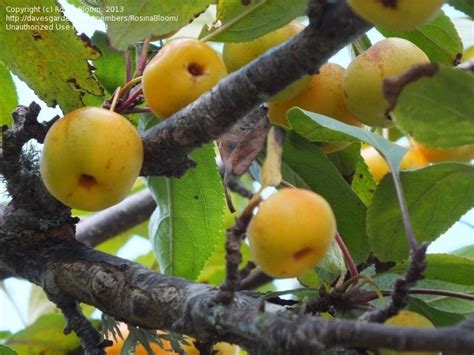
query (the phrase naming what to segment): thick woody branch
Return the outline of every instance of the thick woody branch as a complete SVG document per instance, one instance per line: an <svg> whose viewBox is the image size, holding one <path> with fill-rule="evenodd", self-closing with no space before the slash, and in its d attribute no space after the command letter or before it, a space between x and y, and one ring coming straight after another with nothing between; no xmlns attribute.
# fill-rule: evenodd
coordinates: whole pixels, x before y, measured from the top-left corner
<svg viewBox="0 0 474 355"><path fill-rule="evenodd" d="M383 348L392 348L400 350L448 351L461 354L474 352L474 339L470 326L462 326L427 330L389 327L378 324L341 320L328 320L307 315L298 315L270 303L265 304L265 312L261 312L262 301L257 294L241 291L236 293L233 302L227 305L216 303L217 288L155 273L131 262L95 251L72 239L66 239L64 235L72 234L72 230L62 229L56 235L63 234L63 241L58 244L53 243L39 252L28 248L5 249L5 243L0 241L0 256L3 260L32 258L42 266L34 270L21 264L11 270L18 276L23 277L42 285L51 298L59 297L73 299L95 306L119 320L150 329L168 329L208 341L221 340L239 344L257 353L286 354L290 353L307 354L323 353L327 349L335 346ZM71 319L81 320L77 314L72 314Z"/></svg>

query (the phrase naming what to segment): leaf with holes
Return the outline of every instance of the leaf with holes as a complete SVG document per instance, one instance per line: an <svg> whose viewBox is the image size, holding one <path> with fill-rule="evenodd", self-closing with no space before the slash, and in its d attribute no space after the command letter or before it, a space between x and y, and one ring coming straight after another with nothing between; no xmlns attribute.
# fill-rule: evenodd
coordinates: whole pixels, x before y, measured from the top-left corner
<svg viewBox="0 0 474 355"><path fill-rule="evenodd" d="M466 164L448 163L450 164L439 164L415 171L401 173L401 180L404 190L414 232L418 242L430 242L435 240L458 220L466 212L474 206L474 167ZM378 186L367 214L367 231L370 245L375 255L382 261L400 261L406 259L409 253L409 248L403 227L402 218L392 178L386 175Z"/></svg>
<svg viewBox="0 0 474 355"><path fill-rule="evenodd" d="M88 61L99 57L100 53L96 48L92 46L89 40L85 35L77 36L75 29L69 21L60 21L54 24L68 26L68 29L43 31L27 30L16 30L6 27L12 23L6 23L6 6L0 6L0 61L29 86L42 99L50 106L59 104L64 114L84 105L83 101L85 96L103 96L103 89L99 83L93 76ZM57 8L55 0L44 0L40 3L45 7ZM26 8L38 5L36 0L25 0L20 3ZM62 16L61 11L48 12L48 16ZM31 25L45 25L38 20L27 23ZM19 27L23 23L18 23Z"/></svg>
<svg viewBox="0 0 474 355"><path fill-rule="evenodd" d="M162 272L168 275L179 276L191 280L196 280L207 262L213 254L223 232L223 216L225 204L223 185L216 165L213 145L208 145L193 152L191 156L197 163L197 167L190 170L181 178L151 177L149 181L149 187L157 203L157 207L150 220L149 227L149 235Z"/></svg>

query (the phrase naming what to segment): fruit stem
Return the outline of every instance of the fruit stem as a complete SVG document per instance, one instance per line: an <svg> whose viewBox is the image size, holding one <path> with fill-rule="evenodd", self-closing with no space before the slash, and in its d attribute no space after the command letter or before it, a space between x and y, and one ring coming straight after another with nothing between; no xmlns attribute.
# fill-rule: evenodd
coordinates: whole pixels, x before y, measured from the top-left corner
<svg viewBox="0 0 474 355"><path fill-rule="evenodd" d="M120 97L121 87L117 87L114 93L113 98L110 109L108 110L113 111L115 111L115 108L117 104L119 97Z"/></svg>
<svg viewBox="0 0 474 355"><path fill-rule="evenodd" d="M150 43L150 38L146 38L143 43L143 45L141 53L138 61L137 68L136 72L134 76L136 77L142 75L144 70L147 63L148 52Z"/></svg>
<svg viewBox="0 0 474 355"><path fill-rule="evenodd" d="M130 108L130 107L135 101L142 93L142 89L141 87L137 89L117 108L116 112L120 113Z"/></svg>
<svg viewBox="0 0 474 355"><path fill-rule="evenodd" d="M218 35L224 32L232 26L243 18L250 14L263 5L267 3L267 0L262 0L262 1L248 8L244 11L228 22L206 36L201 39L204 43L211 40Z"/></svg>
<svg viewBox="0 0 474 355"><path fill-rule="evenodd" d="M345 262L350 272L352 277L356 277L360 274L358 272L357 267L352 257L339 232L336 232L336 234L335 239L343 254Z"/></svg>
<svg viewBox="0 0 474 355"><path fill-rule="evenodd" d="M123 97L126 92L130 90L133 86L142 81L142 76L138 76L128 81L120 90L119 94L119 98Z"/></svg>
<svg viewBox="0 0 474 355"><path fill-rule="evenodd" d="M127 49L124 54L124 58L126 69L125 73L126 81L129 82L132 78L132 67L131 60L130 51L127 47Z"/></svg>

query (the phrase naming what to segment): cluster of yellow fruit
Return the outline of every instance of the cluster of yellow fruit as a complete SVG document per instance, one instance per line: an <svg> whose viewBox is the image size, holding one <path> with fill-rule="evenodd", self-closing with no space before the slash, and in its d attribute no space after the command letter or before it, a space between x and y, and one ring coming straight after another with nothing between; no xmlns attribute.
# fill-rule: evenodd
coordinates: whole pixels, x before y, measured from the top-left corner
<svg viewBox="0 0 474 355"><path fill-rule="evenodd" d="M126 339L129 333L127 325L124 323L120 323L119 327L122 338L118 337L117 341L114 341L112 346L105 348L106 354L109 355L120 355L124 343L124 339ZM223 342L221 342L214 345L214 355L235 355L239 354L240 350L238 346ZM150 347L155 355L177 355L178 353L172 350L170 342L166 340L162 340L163 347L161 347L157 344L151 342ZM187 345L183 344L181 345L182 349L186 355L197 355L201 352L193 345L193 338L186 338ZM134 354L137 355L148 355L148 352L143 345L140 344L136 346ZM107 338L112 339L111 334Z"/></svg>

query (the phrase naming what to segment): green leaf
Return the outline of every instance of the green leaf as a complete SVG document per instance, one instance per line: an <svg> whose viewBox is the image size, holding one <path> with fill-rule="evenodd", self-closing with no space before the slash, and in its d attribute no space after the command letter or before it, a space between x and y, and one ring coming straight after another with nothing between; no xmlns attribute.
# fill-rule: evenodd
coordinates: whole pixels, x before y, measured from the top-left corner
<svg viewBox="0 0 474 355"><path fill-rule="evenodd" d="M117 87L124 85L126 79L125 74L125 66L124 53L113 50L108 43L106 34L100 31L96 31L92 37L92 40L95 46L99 48L102 54L99 58L94 60L93 64L96 69L95 74L105 88L109 93L113 93ZM134 55L135 57L133 48L130 53L132 60L132 73L134 70L135 64Z"/></svg>
<svg viewBox="0 0 474 355"><path fill-rule="evenodd" d="M18 30L8 27L12 25L19 26L29 25L30 26L45 25L44 21L32 21L24 22L20 20L15 23L6 20L6 6L0 6L0 61L29 86L42 99L50 106L58 103L65 114L84 105L82 99L87 94L103 96L103 89L93 76L89 65L87 61L98 57L99 53L88 41L85 36L79 37L69 21L55 21L51 23L53 30ZM47 13L48 16L62 16L56 1L52 0L42 0L41 6L53 8L53 12ZM27 9L39 4L37 0L24 0L20 4ZM56 29L60 25L68 26L68 29ZM37 13L32 16L44 16L44 13Z"/></svg>
<svg viewBox="0 0 474 355"><path fill-rule="evenodd" d="M347 132L336 130L331 125L331 120L335 122L340 122L332 118L300 109L291 109L286 113L291 127L295 132L304 137L311 142L329 142L333 143L350 142L358 142L360 138L351 136L350 132ZM328 127L314 119L314 117L321 118L325 118L324 122L329 123Z"/></svg>
<svg viewBox="0 0 474 355"><path fill-rule="evenodd" d="M361 262L365 260L369 252L365 229L366 207L353 191L335 167L319 149L316 144L311 143L294 133L287 133L285 141L282 158L282 171L284 179L295 186L312 190L323 196L330 204L335 214L339 231L356 262Z"/></svg>
<svg viewBox="0 0 474 355"><path fill-rule="evenodd" d="M179 179L160 177L151 177L148 183L158 205L150 220L150 230L149 234L162 271L166 274L178 276L193 280L197 278L207 262L214 252L216 245L223 232L223 217L225 202L222 182L216 165L213 145L207 145L191 154L192 158L198 162L197 167L188 171L184 176Z"/></svg>
<svg viewBox="0 0 474 355"><path fill-rule="evenodd" d="M412 296L422 300L435 309L440 311L454 313L462 315L469 315L474 313L474 301L469 300L438 295L428 295L412 294ZM472 295L474 294L474 287L432 280L423 280L417 283L417 287L457 292Z"/></svg>
<svg viewBox="0 0 474 355"><path fill-rule="evenodd" d="M376 148L384 157L390 166L392 171L398 172L401 161L407 150L407 149L388 141L379 135L373 133L361 128L346 124L337 120L318 114L307 111L297 108L292 108L287 113L288 119L292 128L297 132L306 138L311 141L321 141L321 139L338 139L333 141L343 142L360 140ZM328 129L335 132L329 134Z"/></svg>
<svg viewBox="0 0 474 355"><path fill-rule="evenodd" d="M420 299L411 296L410 301L408 308L411 311L421 314L430 320L436 327L453 326L466 319L465 316L450 312L441 311L437 309L432 307L425 302Z"/></svg>
<svg viewBox="0 0 474 355"><path fill-rule="evenodd" d="M443 148L447 148L470 144L474 144L474 106L471 101L474 96L474 73L440 65L438 73L431 77L426 77L406 86L399 97L397 105L393 113L397 123L404 131L409 132L415 140L428 145Z"/></svg>
<svg viewBox="0 0 474 355"><path fill-rule="evenodd" d="M104 0L103 12L107 26L107 32L111 41L111 45L119 50L123 50L135 43L153 35L164 35L179 29L187 24L205 10L211 2L211 0L191 0L187 1L165 0L129 0L124 2L123 0ZM121 20L117 20L117 16L121 16Z"/></svg>
<svg viewBox="0 0 474 355"><path fill-rule="evenodd" d="M447 254L428 254L426 259L427 267L424 273L425 278L427 279L443 281L457 284L474 286L474 260L469 259L458 256ZM406 259L388 271L391 273L395 273L404 274L409 263Z"/></svg>
<svg viewBox="0 0 474 355"><path fill-rule="evenodd" d="M2 341L10 336L11 336L12 333L10 331L4 330L0 330L0 341Z"/></svg>
<svg viewBox="0 0 474 355"><path fill-rule="evenodd" d="M451 254L457 255L465 258L474 260L474 245L468 245L470 246L466 246L451 252Z"/></svg>
<svg viewBox="0 0 474 355"><path fill-rule="evenodd" d="M340 275L344 275L347 271L347 270L342 252L339 246L334 239L330 248L326 253L322 261L315 268L316 273L321 280L328 284L330 284L337 280Z"/></svg>
<svg viewBox="0 0 474 355"><path fill-rule="evenodd" d="M432 62L436 62L453 65L458 55L463 53L463 47L461 39L454 25L449 17L440 11L438 15L431 21L411 31L404 32L398 31L393 31L377 28L385 37L397 37L406 39L412 42L425 52Z"/></svg>
<svg viewBox="0 0 474 355"><path fill-rule="evenodd" d="M356 143L350 145L346 148L337 152L332 153L327 155L330 161L334 164L341 174L347 181L351 181L356 169L358 162L360 158L360 144Z"/></svg>
<svg viewBox="0 0 474 355"><path fill-rule="evenodd" d="M217 18L219 25L218 29L222 26L230 26L225 30L212 38L213 41L224 42L243 42L252 40L262 36L285 25L297 17L304 15L307 5L307 0L301 0L290 1L282 0L251 0L246 2L239 0L222 0L218 1ZM209 31L205 27L199 37L201 38L213 33L216 29L215 27Z"/></svg>
<svg viewBox="0 0 474 355"><path fill-rule="evenodd" d="M12 349L8 347L1 345L0 346L0 354L3 355L17 355L18 353Z"/></svg>
<svg viewBox="0 0 474 355"><path fill-rule="evenodd" d="M6 125L11 126L12 120L11 114L15 109L18 103L18 99L14 82L8 69L0 62L0 87L2 88L2 92L0 96L0 125Z"/></svg>
<svg viewBox="0 0 474 355"><path fill-rule="evenodd" d="M373 176L370 172L368 167L363 158L359 156L359 160L357 164L351 186L355 193L356 193L366 206L370 205L373 196L377 187L377 184Z"/></svg>
<svg viewBox="0 0 474 355"><path fill-rule="evenodd" d="M442 234L466 212L474 206L474 167L464 164L450 163L433 165L416 171L401 173L401 179L415 235L419 242L429 242L434 240ZM375 255L382 261L398 261L406 259L409 249L404 230L399 205L397 200L393 180L389 175L382 179L375 193L367 214L367 231L370 244Z"/></svg>
<svg viewBox="0 0 474 355"><path fill-rule="evenodd" d="M80 339L73 333L66 336L63 332L66 322L63 316L59 314L49 314L41 317L35 322L26 328L13 335L7 339L6 344L22 355L35 355L39 354L58 355L63 355L80 347Z"/></svg>
<svg viewBox="0 0 474 355"><path fill-rule="evenodd" d="M470 0L448 0L448 3L452 6L458 10L463 12L468 15L472 18L474 18L474 3Z"/></svg>

